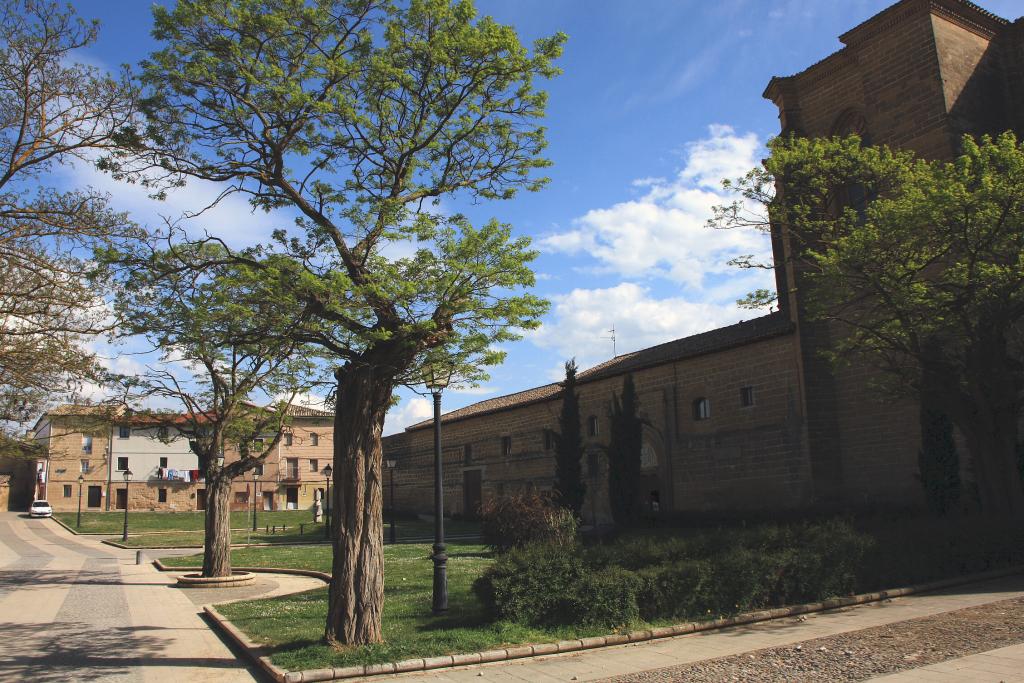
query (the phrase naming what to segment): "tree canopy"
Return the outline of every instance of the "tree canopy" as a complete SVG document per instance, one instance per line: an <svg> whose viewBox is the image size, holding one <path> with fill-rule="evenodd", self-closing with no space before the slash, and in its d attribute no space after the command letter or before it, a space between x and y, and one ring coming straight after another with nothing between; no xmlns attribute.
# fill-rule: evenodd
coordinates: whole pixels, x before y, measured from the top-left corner
<svg viewBox="0 0 1024 683"><path fill-rule="evenodd" d="M63 191L51 185L51 173L59 166L93 163L95 156L113 148L113 133L135 115L135 93L126 81L74 60L74 51L91 44L97 37L97 25L77 18L71 9L47 0L14 0L0 9L0 420L20 421L58 395L74 393L81 379L97 377L97 362L87 345L93 335L111 329L113 322L102 296L102 281L89 258L92 247L138 234L125 215L112 210L105 195L86 187Z"/></svg>
<svg viewBox="0 0 1024 683"><path fill-rule="evenodd" d="M518 190L540 190L546 180L535 173L547 165L542 118L547 98L535 81L553 76L565 35L536 40L532 53L521 45L514 29L478 15L470 1L412 0L403 3L369 0L180 0L174 8L154 7L155 36L163 45L142 65L144 121L123 130L119 139L129 151L104 158L108 171L149 184L157 194L168 185L198 179L222 182L226 192L247 195L255 208L275 212L294 225L277 231L272 244L231 254L254 274L252 289L303 324L292 331L292 338L324 348L336 370L335 489L340 493L326 640L339 644L379 642L382 594L380 434L396 385L420 382L423 359L440 359L452 373L471 381L484 375L482 368L504 358L498 345L535 326L547 303L522 289L534 285L528 239L512 237L512 228L495 219L475 226L464 215L445 213L439 199L456 195L474 200L512 198Z"/></svg>
<svg viewBox="0 0 1024 683"><path fill-rule="evenodd" d="M225 260L225 251L215 243L169 245L163 250L140 240L132 251L107 251L101 255L109 263L117 281L115 307L122 321L121 334L146 338L160 354L160 361L141 374L122 378L132 399L157 398L176 407L135 416L144 423L161 427L173 438L187 438L206 480L206 528L203 576L230 576L230 492L233 479L263 463L276 449L289 423L295 397L312 389L317 379L316 353L287 336L292 320L272 302L253 296L245 268Z"/></svg>
<svg viewBox="0 0 1024 683"><path fill-rule="evenodd" d="M983 506L993 512L1024 514L1024 494L1014 468L1024 355L1024 147L1011 132L994 139L963 137L961 156L950 162L924 160L907 151L862 146L859 138L779 138L770 143L770 157L736 185L746 201L767 208L766 215L749 214L742 203L721 209L713 222L717 227L781 227L788 239L809 315L840 330L827 354L837 363L864 362L885 371L889 392L923 399L950 417L967 441Z"/></svg>

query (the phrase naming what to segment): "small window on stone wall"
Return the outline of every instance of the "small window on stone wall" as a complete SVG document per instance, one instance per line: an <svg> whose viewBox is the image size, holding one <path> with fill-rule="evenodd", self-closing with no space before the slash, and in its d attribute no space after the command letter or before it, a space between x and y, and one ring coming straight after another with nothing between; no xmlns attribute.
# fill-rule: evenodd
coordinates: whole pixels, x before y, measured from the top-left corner
<svg viewBox="0 0 1024 683"><path fill-rule="evenodd" d="M694 400L693 405L693 419L699 421L709 419L711 416L710 399L703 397Z"/></svg>
<svg viewBox="0 0 1024 683"><path fill-rule="evenodd" d="M591 476L597 476L599 473L599 459L598 454L594 452L587 453L587 464L588 474Z"/></svg>
<svg viewBox="0 0 1024 683"><path fill-rule="evenodd" d="M750 386L740 388L740 399L742 407L750 407L755 405L755 400L754 387Z"/></svg>
<svg viewBox="0 0 1024 683"><path fill-rule="evenodd" d="M159 488L158 491L158 503L167 503L167 488Z"/></svg>
<svg viewBox="0 0 1024 683"><path fill-rule="evenodd" d="M63 497L67 498L71 498L72 496L72 486L70 485L64 485L63 488Z"/></svg>
<svg viewBox="0 0 1024 683"><path fill-rule="evenodd" d="M503 436L501 439L501 448L502 456L507 458L511 456L512 452L512 441L511 436Z"/></svg>
<svg viewBox="0 0 1024 683"><path fill-rule="evenodd" d="M318 446L319 442L319 435L316 433L310 433L310 445L316 447L314 446Z"/></svg>
<svg viewBox="0 0 1024 683"><path fill-rule="evenodd" d="M597 416L589 416L587 422L587 434L591 437L595 437L599 435L599 422Z"/></svg>
<svg viewBox="0 0 1024 683"><path fill-rule="evenodd" d="M471 444L465 444L463 447L463 461L464 465L471 465L473 461L473 452Z"/></svg>
<svg viewBox="0 0 1024 683"><path fill-rule="evenodd" d="M544 450L552 450L555 446L555 437L554 433L549 429L544 429Z"/></svg>

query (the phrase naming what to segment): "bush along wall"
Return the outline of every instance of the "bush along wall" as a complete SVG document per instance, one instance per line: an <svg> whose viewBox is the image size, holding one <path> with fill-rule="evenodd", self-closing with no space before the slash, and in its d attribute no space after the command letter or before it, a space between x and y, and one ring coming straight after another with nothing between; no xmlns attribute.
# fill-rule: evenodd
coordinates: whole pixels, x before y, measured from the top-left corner
<svg viewBox="0 0 1024 683"><path fill-rule="evenodd" d="M874 530L858 530L850 520L834 519L817 522L705 531L686 537L668 537L651 534L625 536L610 543L586 547L573 543L534 542L501 555L473 587L494 618L538 626L571 625L599 626L611 629L638 621L694 620L783 605L818 601L832 597L899 586L1024 562L1024 531L1007 526L965 521L912 520L896 522Z"/></svg>

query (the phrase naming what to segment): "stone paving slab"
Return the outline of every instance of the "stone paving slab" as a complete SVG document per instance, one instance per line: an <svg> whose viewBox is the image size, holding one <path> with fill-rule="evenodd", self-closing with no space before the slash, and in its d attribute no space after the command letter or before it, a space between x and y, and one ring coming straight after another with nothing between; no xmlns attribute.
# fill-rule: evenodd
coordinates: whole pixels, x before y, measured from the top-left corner
<svg viewBox="0 0 1024 683"><path fill-rule="evenodd" d="M74 535L48 520L22 518L16 513L0 512L0 681L14 680L53 683L68 681L164 683L170 681L210 681L220 683L257 680L258 673L248 667L206 624L194 599L223 602L254 597L253 593L206 592L202 589L183 590L172 586L175 576L159 572L149 563L135 564L135 550L125 551L102 545L98 539ZM322 587L319 579L275 576L264 581L263 597Z"/></svg>
<svg viewBox="0 0 1024 683"><path fill-rule="evenodd" d="M1024 644L1018 644L943 662L872 679L873 683L916 683L946 681L955 681L965 683L1024 683Z"/></svg>
<svg viewBox="0 0 1024 683"><path fill-rule="evenodd" d="M595 680L785 645L819 637L847 632L970 607L1024 595L1024 576L1011 576L983 583L966 585L934 593L918 594L865 605L654 641L526 660L521 660L430 672L403 674L374 678L380 680L461 682L475 680L545 683L549 681L582 681ZM938 677L947 676L947 672L926 672Z"/></svg>

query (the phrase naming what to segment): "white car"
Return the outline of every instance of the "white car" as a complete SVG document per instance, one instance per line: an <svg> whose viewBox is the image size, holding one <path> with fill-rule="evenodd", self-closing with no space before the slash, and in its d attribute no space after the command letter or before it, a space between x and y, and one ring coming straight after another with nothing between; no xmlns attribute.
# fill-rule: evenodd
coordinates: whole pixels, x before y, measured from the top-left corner
<svg viewBox="0 0 1024 683"><path fill-rule="evenodd" d="M48 517L52 516L52 509L47 500L36 500L32 502L29 512L30 517Z"/></svg>

